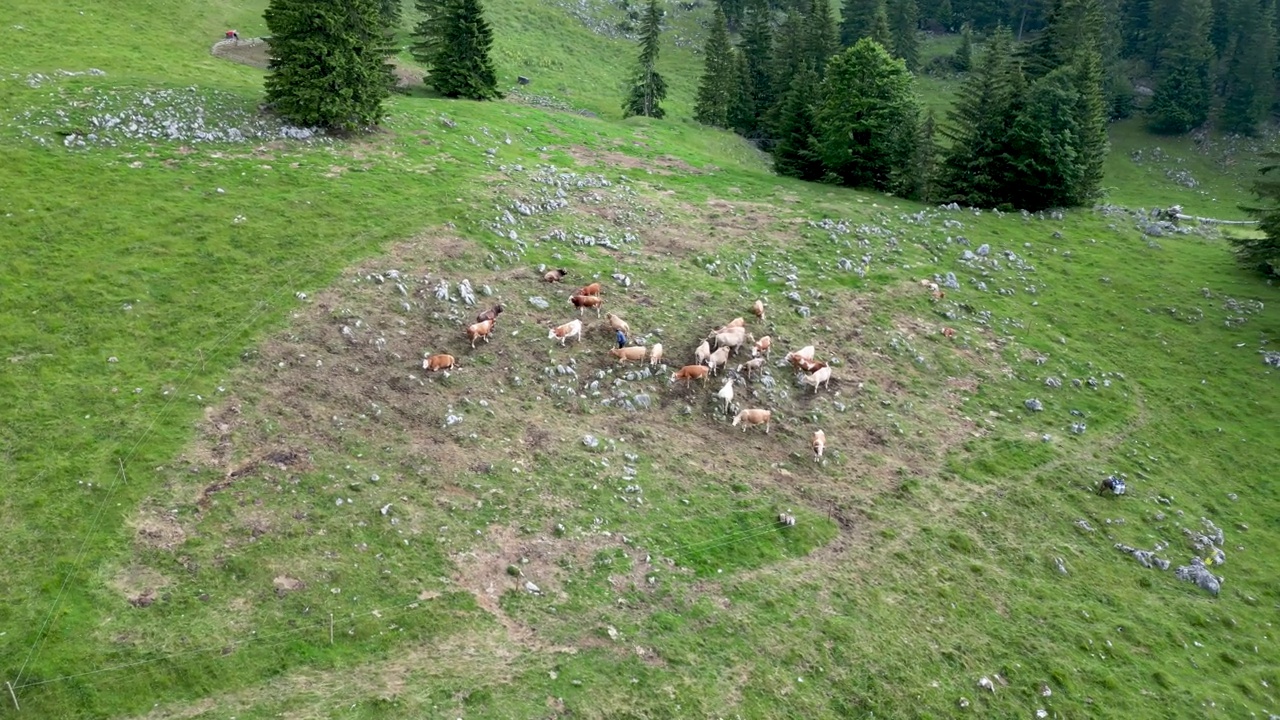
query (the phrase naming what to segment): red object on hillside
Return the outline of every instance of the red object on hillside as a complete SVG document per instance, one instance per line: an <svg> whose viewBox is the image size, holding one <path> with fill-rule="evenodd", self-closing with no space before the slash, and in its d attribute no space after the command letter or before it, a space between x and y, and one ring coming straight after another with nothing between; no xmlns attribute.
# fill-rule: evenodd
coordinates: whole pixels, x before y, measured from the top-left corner
<svg viewBox="0 0 1280 720"><path fill-rule="evenodd" d="M239 37L237 30L227 30L225 33L225 39L233 39L238 41Z"/></svg>

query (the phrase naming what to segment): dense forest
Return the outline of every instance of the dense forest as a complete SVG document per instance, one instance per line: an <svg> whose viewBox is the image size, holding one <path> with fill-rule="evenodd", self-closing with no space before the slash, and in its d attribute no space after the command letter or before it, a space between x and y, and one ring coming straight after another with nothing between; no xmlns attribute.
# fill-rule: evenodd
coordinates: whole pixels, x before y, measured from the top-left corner
<svg viewBox="0 0 1280 720"><path fill-rule="evenodd" d="M1031 209L1088 204L1098 193L1106 147L1105 122L1141 113L1151 132L1176 134L1211 125L1226 132L1256 134L1277 110L1277 21L1273 0L843 0L838 21L830 0L719 0L705 50L706 63L695 116L703 123L735 130L773 153L778 172L801 178L867 187L923 199ZM958 75L962 90L958 104L943 118L923 117L914 90L915 75ZM957 33L961 39L956 53L922 63L919 48L922 32Z"/></svg>

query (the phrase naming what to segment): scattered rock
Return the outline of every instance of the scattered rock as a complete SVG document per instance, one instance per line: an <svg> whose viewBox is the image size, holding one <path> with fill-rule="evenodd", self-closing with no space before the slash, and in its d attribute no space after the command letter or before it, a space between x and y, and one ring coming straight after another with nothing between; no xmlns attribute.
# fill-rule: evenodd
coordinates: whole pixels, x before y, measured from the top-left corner
<svg viewBox="0 0 1280 720"><path fill-rule="evenodd" d="M1024 406L1033 412L1039 412L1043 410L1043 404L1040 400L1032 398L1024 401Z"/></svg>
<svg viewBox="0 0 1280 720"><path fill-rule="evenodd" d="M542 593L537 585L530 581L526 581L524 585L524 589L534 595Z"/></svg>
<svg viewBox="0 0 1280 720"><path fill-rule="evenodd" d="M1062 388L1062 380L1055 376L1051 376L1045 379L1045 385L1052 388Z"/></svg>
<svg viewBox="0 0 1280 720"><path fill-rule="evenodd" d="M990 248L989 244L984 243L977 248L976 253L979 257L984 257L988 256L990 252Z"/></svg>
<svg viewBox="0 0 1280 720"><path fill-rule="evenodd" d="M1175 571L1175 576L1182 580L1195 583L1198 587L1214 595L1218 595L1224 578L1215 575L1208 570L1201 559L1193 558L1190 565L1178 567Z"/></svg>
<svg viewBox="0 0 1280 720"><path fill-rule="evenodd" d="M545 299L539 296L528 297L530 303L539 309L543 309L544 310L549 308L549 302Z"/></svg>
<svg viewBox="0 0 1280 720"><path fill-rule="evenodd" d="M599 440L595 436L590 434L583 435L582 441L585 446L593 449L599 447Z"/></svg>

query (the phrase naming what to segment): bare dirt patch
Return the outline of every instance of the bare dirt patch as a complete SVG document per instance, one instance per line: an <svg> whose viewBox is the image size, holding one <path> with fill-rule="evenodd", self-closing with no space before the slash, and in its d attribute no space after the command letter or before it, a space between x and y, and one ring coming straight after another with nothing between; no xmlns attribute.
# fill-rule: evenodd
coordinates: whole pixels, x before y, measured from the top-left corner
<svg viewBox="0 0 1280 720"><path fill-rule="evenodd" d="M271 58L270 44L265 38L242 38L238 40L224 40L216 42L210 50L215 57L265 70L269 67ZM420 69L407 65L398 59L392 59L393 71L397 81L397 87L404 88L423 84L424 74Z"/></svg>
<svg viewBox="0 0 1280 720"><path fill-rule="evenodd" d="M129 524L135 530L135 541L141 546L148 548L167 550L171 551L186 541L186 532L175 516L155 509L142 511L130 520Z"/></svg>
<svg viewBox="0 0 1280 720"><path fill-rule="evenodd" d="M110 586L125 598L129 604L139 608L151 606L158 598L159 592L170 583L169 579L152 568L141 565L130 565L120 570L110 581Z"/></svg>
<svg viewBox="0 0 1280 720"><path fill-rule="evenodd" d="M651 174L662 175L669 175L677 173L697 175L703 172L683 159L668 155L657 156L651 160L637 157L616 151L602 151L574 144L565 150L580 166L605 166L630 170L641 170Z"/></svg>

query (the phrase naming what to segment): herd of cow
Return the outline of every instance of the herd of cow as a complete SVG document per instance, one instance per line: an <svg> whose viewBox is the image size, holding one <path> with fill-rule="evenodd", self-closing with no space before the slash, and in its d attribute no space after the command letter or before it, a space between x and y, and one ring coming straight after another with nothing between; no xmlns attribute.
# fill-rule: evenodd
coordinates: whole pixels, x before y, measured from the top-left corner
<svg viewBox="0 0 1280 720"><path fill-rule="evenodd" d="M747 331L745 318L738 316L725 325L712 330L694 351L695 363L681 367L670 375L671 383L683 381L686 385L695 380L706 382L707 377L726 365L730 357L749 343L751 359L737 365L736 374L747 379L760 372L771 351L772 341L768 335L757 339ZM604 315L619 339L619 347L608 351L621 363L647 361L652 367L664 362L664 348L659 342L647 347L625 345L631 331L625 320L613 313ZM817 392L821 386L829 384L833 370L828 364L814 359L815 348L811 345L786 354L785 359L792 367L802 373L802 380ZM473 349L480 339L487 343L503 310L500 304L477 314L475 323L466 326L466 336ZM595 282L574 291L569 301L581 314L587 309L594 309L600 318L603 303L601 283ZM767 435L773 412L759 408L747 408L739 411L732 420L732 426L742 426L744 432L751 426L763 425ZM562 347L571 339L582 340L583 326L581 319L575 319L549 329L548 339L559 340ZM441 353L429 355L423 360L423 369L434 372L453 369L458 365L455 356ZM815 458L820 461L825 450L826 439L823 430L815 430L810 445ZM726 414L734 397L734 378L728 378L716 395L723 400ZM562 268L546 272L542 279L549 283L560 283L569 272ZM765 319L765 305L757 299L750 310L760 322Z"/></svg>

